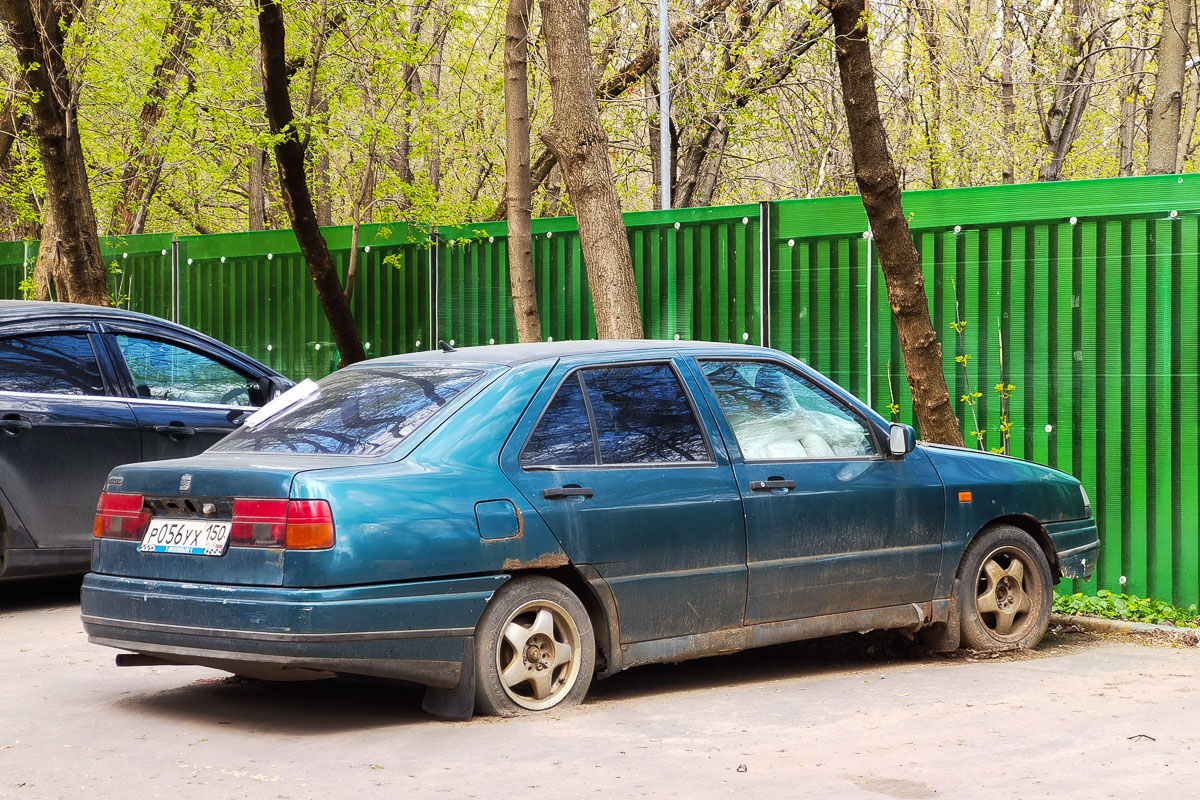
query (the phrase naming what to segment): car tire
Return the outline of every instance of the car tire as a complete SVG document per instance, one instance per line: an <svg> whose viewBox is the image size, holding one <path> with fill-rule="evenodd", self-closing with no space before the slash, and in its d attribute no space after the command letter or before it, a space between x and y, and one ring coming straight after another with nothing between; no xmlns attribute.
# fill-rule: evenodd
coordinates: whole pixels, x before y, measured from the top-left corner
<svg viewBox="0 0 1200 800"><path fill-rule="evenodd" d="M961 620L962 646L977 650L994 651L1036 647L1047 630L1051 608L1053 579L1045 553L1029 534L1016 527L1005 525L986 529L970 542L964 554L959 579L958 608Z"/></svg>
<svg viewBox="0 0 1200 800"><path fill-rule="evenodd" d="M564 585L543 575L513 578L498 590L483 613L475 633L476 681L476 710L480 714L509 717L574 706L581 702L591 683L595 661L595 640L590 618L581 601Z"/></svg>

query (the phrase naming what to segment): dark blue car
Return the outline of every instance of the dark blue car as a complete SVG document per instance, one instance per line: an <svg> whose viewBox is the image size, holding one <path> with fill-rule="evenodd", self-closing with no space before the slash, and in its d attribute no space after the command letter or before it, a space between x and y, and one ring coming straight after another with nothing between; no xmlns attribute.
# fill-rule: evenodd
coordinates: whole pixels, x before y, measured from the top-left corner
<svg viewBox="0 0 1200 800"><path fill-rule="evenodd" d="M124 466L112 472L97 515L93 567L83 586L82 615L90 641L130 651L117 662L201 664L248 676L287 679L354 674L403 679L426 685L426 709L448 716L528 713L580 702L592 680L642 663L665 662L868 628L923 630L934 647L999 649L1034 646L1046 630L1054 581L1091 575L1098 550L1097 527L1079 481L1043 466L965 449L916 444L911 427L890 424L839 388L786 354L762 348L701 343L577 342L464 349L370 360L291 391L204 454L182 461Z"/></svg>
<svg viewBox="0 0 1200 800"><path fill-rule="evenodd" d="M109 308L28 301L0 301L0 578L87 572L91 551L91 530L98 498L110 469L123 463L191 456L204 450L235 428L245 414L293 384L286 378L241 353L195 331L153 317Z"/></svg>

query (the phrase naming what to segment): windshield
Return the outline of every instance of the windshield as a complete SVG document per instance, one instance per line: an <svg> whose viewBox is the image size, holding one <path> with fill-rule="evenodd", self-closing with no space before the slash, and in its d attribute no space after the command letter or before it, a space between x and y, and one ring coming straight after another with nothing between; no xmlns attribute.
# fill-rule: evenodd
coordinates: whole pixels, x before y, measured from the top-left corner
<svg viewBox="0 0 1200 800"><path fill-rule="evenodd" d="M388 452L439 410L484 374L482 370L436 366L406 366L389 367L351 367L332 374L318 382L319 391L253 426L240 428L211 448L212 452L276 452L365 456L376 456Z"/></svg>

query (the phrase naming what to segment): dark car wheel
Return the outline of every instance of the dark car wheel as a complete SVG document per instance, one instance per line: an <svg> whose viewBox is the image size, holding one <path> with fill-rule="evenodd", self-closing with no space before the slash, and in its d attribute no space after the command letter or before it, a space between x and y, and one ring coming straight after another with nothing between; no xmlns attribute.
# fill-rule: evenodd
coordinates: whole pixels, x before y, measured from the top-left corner
<svg viewBox="0 0 1200 800"><path fill-rule="evenodd" d="M581 702L591 683L595 658L595 641L590 619L580 600L562 584L542 576L517 577L498 590L482 616L475 635L476 663L476 705L478 713L502 716L513 716L550 709L574 706Z"/></svg>
<svg viewBox="0 0 1200 800"><path fill-rule="evenodd" d="M980 650L1003 650L1035 647L1047 630L1052 602L1052 576L1045 554L1029 534L1013 526L997 526L983 531L969 545L964 555L959 584L959 603L963 646Z"/></svg>

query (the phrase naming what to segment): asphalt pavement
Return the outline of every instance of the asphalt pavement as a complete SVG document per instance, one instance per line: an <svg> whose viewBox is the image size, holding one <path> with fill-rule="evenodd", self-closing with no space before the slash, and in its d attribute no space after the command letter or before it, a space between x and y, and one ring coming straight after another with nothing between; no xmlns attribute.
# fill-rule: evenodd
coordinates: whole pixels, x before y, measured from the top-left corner
<svg viewBox="0 0 1200 800"><path fill-rule="evenodd" d="M446 723L422 715L420 690L375 683L342 681L278 684L245 681L193 667L117 668L112 650L87 644L78 616L78 579L0 584L0 799L74 798L129 800L434 797L551 799L596 797L717 798L737 796L783 798L1195 798L1200 795L1200 648L1073 632L1053 632L1034 653L1000 657L929 655L895 635L854 635L674 665L641 667L596 684L582 707L545 716Z"/></svg>

